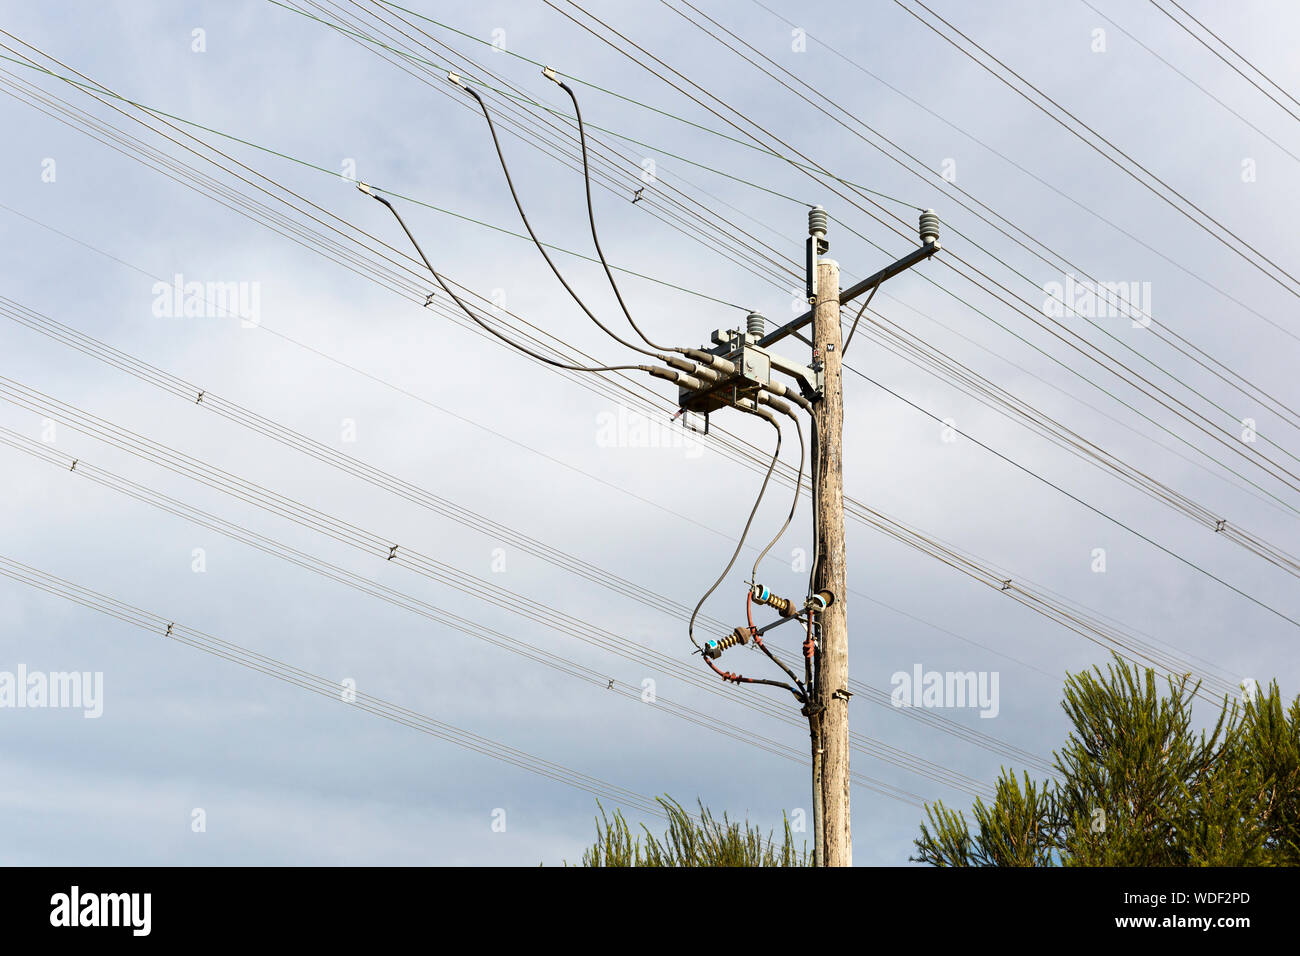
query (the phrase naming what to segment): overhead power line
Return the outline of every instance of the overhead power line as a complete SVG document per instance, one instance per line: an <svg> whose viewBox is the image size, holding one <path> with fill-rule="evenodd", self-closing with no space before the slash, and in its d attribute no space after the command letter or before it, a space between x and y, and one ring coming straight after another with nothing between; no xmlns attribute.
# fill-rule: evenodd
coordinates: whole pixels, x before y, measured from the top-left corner
<svg viewBox="0 0 1300 956"><path fill-rule="evenodd" d="M1076 275L1100 288L1102 284L1088 271L1045 244L973 196L968 190L930 170L919 158L864 121L819 88L807 82L748 43L687 0L676 0L708 23L707 27L665 0L659 2L741 58L745 62L819 110L843 128L926 183L936 180L957 197L951 197L961 207L1048 266ZM1174 331L1165 326L1123 294L1115 294L1116 306L1130 313L1133 320L1145 322L1150 335L1252 400L1267 405L1293 427L1300 427L1300 414ZM1080 311L1070 302L1061 302L1062 310L1079 317L1129 353L1135 355L1236 422L1238 416L1224 408ZM948 222L947 232L959 235L1037 290L1040 284ZM1029 240L1032 245L1019 239L960 198L965 197ZM906 162L861 134L855 127L861 127L901 154ZM772 70L792 79L799 89ZM726 40L728 36L744 49ZM1039 252L1039 247L1051 257Z"/></svg>
<svg viewBox="0 0 1300 956"><path fill-rule="evenodd" d="M621 682L601 672L352 572L192 506L1 426L0 442L65 470L305 569L493 645L582 680L596 688L617 691L619 696L644 707L640 682ZM608 632L597 632L573 618L531 601L526 617L598 648L664 671L669 675L717 696L718 685L702 679L697 671ZM657 692L653 708L792 761L807 762L802 753L780 742L677 702ZM854 743L866 753L948 786L969 787L982 793L988 786L955 773L861 736ZM323 515L315 529L386 561L387 545L376 547L358 531ZM882 781L855 772L855 784L914 803L923 798ZM798 721L772 708L771 703L760 698L726 698L797 727ZM479 598L505 589L452 583L459 577L473 579L453 569L441 581ZM252 494L241 499L311 527L311 520L291 517L292 503L278 495L279 504L261 505ZM399 547L401 564L428 577L437 566ZM203 482L221 491L220 482L210 476ZM155 463L174 469L175 458L170 465L156 459ZM111 444L111 438L94 436ZM510 600L501 605L510 611Z"/></svg>
<svg viewBox="0 0 1300 956"><path fill-rule="evenodd" d="M549 779L657 817L668 817L652 798L513 747L358 690L345 693L340 682L300 669L251 649L215 637L158 614L141 609L0 555L0 575L140 628L169 641L182 644L277 679L323 697L331 699Z"/></svg>
<svg viewBox="0 0 1300 956"><path fill-rule="evenodd" d="M918 538L910 532L901 535L896 531L890 531L900 540L923 549L927 547L923 538ZM855 502L850 512L852 516L871 522L875 516L867 514L860 510L853 510L857 508ZM1041 612L1046 613L1050 616L1054 616L1055 610L1050 605L1044 605L1036 601L1033 606ZM964 565L952 564L969 572L974 571L977 566L967 561ZM1020 600L1020 594L1025 593L1023 584L1014 589L1016 598ZM977 576L977 579L985 580L991 586L998 582ZM1005 587L999 587L1005 593L1012 593L1013 589ZM1054 617L1054 619L1060 620L1060 618Z"/></svg>
<svg viewBox="0 0 1300 956"><path fill-rule="evenodd" d="M1276 97L1217 50L1201 36L1154 0L1148 0L1152 5L1187 34L1212 53L1253 87L1289 115L1293 119L1300 121L1300 115ZM1171 0L1172 5L1224 47L1249 66L1295 105L1300 106L1298 102L1278 84L1270 79L1190 13L1175 0Z"/></svg>
<svg viewBox="0 0 1300 956"><path fill-rule="evenodd" d="M1078 372L1061 362L1049 353L1048 353L1037 347L1033 347L1038 351L1056 363L1060 365L1072 374L1091 386L1097 388L1110 397L1115 400L1128 409L1138 414L1145 420L1154 424L1163 431L1170 435L1182 443L1204 454L1205 454L1202 450L1193 445L1185 439L1173 432L1165 426L1161 425L1148 416L1136 409L1131 403L1125 402L1113 393L1101 386L1093 380L1088 377L1080 375ZM1219 466L1223 467L1232 474L1245 480L1253 487L1261 491L1265 491L1260 486L1241 475L1240 473L1228 466L1223 466L1221 462ZM986 313L976 308L977 313L992 321L1005 331L1011 332L1007 327L1003 326ZM322 172L329 172L332 178L335 175L331 172L313 164L307 163L302 164ZM1220 444L1225 444L1225 447L1231 448L1241 454L1241 449L1235 445L1223 443L1220 439ZM1034 315L1029 313L1024 313L1022 308L1021 313L1027 315L1037 324L1042 325ZM953 296L968 306L974 308L968 301L964 300L959 296ZM273 150L267 150L267 151L281 156L285 155ZM949 290L939 287L943 291L947 294L954 295ZM247 142L236 137L228 137L237 140L235 141ZM1261 435L1260 438L1265 441L1269 441L1266 436ZM1275 500L1280 501L1275 495L1269 495ZM1024 341L1023 337L1016 335L1016 337ZM922 277L927 281L933 281L926 277ZM149 107L140 107L148 111ZM98 88L99 84L94 84L95 88ZM1205 432L1213 437L1213 433ZM1165 403L1161 402L1166 407L1170 407ZM124 101L129 103L133 101L125 100ZM222 134L218 133L218 135L229 135L227 134ZM1073 346L1077 351L1077 346ZM418 200L414 200L412 201L421 202ZM73 84L77 86L82 84ZM116 94L108 94L111 95L116 96ZM662 280L653 280L657 282ZM692 290L683 290L686 291L694 291ZM183 120L181 122L189 122ZM666 284L672 285L670 282ZM704 296L705 298L709 298L708 296ZM1068 341L1063 339L1062 339L1062 341ZM426 203L425 205L430 205ZM393 194L397 195L401 194ZM438 207L430 207L434 208Z"/></svg>
<svg viewBox="0 0 1300 956"><path fill-rule="evenodd" d="M1300 298L1300 281L1288 271L1140 163L1059 103L919 0L913 2L967 44L978 51L1091 135L1087 137L996 71L901 0L892 0L896 5L1059 125L1236 255L1290 294ZM1098 146L1094 139L1104 143L1115 155Z"/></svg>
<svg viewBox="0 0 1300 956"><path fill-rule="evenodd" d="M1300 486L1291 485L1298 477L1260 452L1252 454L1242 449L1240 442L1227 442L1222 436L1225 432L1189 406L1123 364L1111 359L1067 325L1054 321L1060 332L1045 324L1039 307L1018 295L977 267L969 266L969 272L952 263L967 263L958 253L949 252L942 262L943 266L989 292L994 298L1069 348L1146 395L1221 446L1246 459L1295 491L1300 491ZM619 39L617 43L558 6L551 0L542 0L549 6L729 125L760 143L765 136L822 172L823 176L787 160L860 210L901 235L907 234L896 225L890 223L838 189L834 184L837 180L821 165L698 84L571 0L565 1ZM1048 358L1172 435L1169 430L1141 411L1039 347L1031 346ZM624 47L629 46L739 118L746 126L731 119ZM861 197L901 224L901 219L867 197ZM921 273L922 278L955 298L960 298ZM983 312L975 310L1007 331L1011 331ZM865 241L865 236L850 229ZM1001 292L1010 295L1012 299L1004 298ZM1022 336L1015 336L1029 344Z"/></svg>
<svg viewBox="0 0 1300 956"><path fill-rule="evenodd" d="M1110 16L1098 9L1087 0L1078 0L1091 11L1131 40L1159 62L1181 77L1279 150L1300 164L1300 156L1298 156L1204 86L1172 63Z"/></svg>
<svg viewBox="0 0 1300 956"><path fill-rule="evenodd" d="M838 59L877 82L998 159L1132 242L1176 268L1185 276L1249 313L1295 341L1300 342L1300 336L1285 325L1265 315L1209 280L1202 272L1191 268L1173 258L1164 250L1152 244L1103 215L1092 205L1077 198L1028 168L1017 160L976 136L967 129L924 104L821 37L805 31L807 38L823 47ZM790 27L795 28L796 24L759 0L750 1ZM1121 32L1125 32L1121 26L1114 24Z"/></svg>
<svg viewBox="0 0 1300 956"><path fill-rule="evenodd" d="M234 405L209 390L183 381L58 323L52 323L60 333L54 337L68 345L91 343L85 353L133 374L138 366L158 375L140 374L141 379L163 388L174 384L174 393L195 408L221 412L231 408L246 413L247 421L236 415L230 419L274 438L281 434L285 445L318 457L327 464L340 460L338 467L408 500L521 548L568 571L686 620L691 608L613 574L606 566L596 567L534 538L520 538L515 530L416 487L396 479L317 442ZM450 410L404 388L281 333L262 320L256 327L405 397L569 470L676 519L724 538L726 533L585 471L557 457ZM854 680L853 689L873 703L971 743L1051 772L1051 765L1040 758L929 710L895 709L889 693ZM882 601L851 586L850 594L1056 681L1058 676ZM162 278L0 203L0 207L58 235L159 282ZM702 614L701 619L721 633L728 625ZM39 321L54 322L24 307L23 316ZM219 313L227 307L209 300L208 305ZM204 402L191 402L190 396L204 393Z"/></svg>

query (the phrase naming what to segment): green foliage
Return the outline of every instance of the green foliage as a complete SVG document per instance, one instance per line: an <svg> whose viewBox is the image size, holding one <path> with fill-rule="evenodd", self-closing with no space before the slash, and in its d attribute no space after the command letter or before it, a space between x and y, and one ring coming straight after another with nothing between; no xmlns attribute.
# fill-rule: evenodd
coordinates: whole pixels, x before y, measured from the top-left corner
<svg viewBox="0 0 1300 956"><path fill-rule="evenodd" d="M997 783L994 803L990 807L977 797L973 811L978 829L973 839L962 814L949 810L940 803L926 808L934 834L922 823L918 846L924 844L931 857L925 861L944 866L1039 866L1051 864L1052 839L1048 836L1054 820L1054 802L1052 794L1031 781L1026 773L1023 791L1015 777L1004 769Z"/></svg>
<svg viewBox="0 0 1300 956"><path fill-rule="evenodd" d="M1117 656L1107 670L1068 676L1062 705L1073 727L1064 747L1054 755L1059 779L1035 785L1025 773L1023 789L1014 774L1003 768L991 807L976 799L973 835L964 815L938 804L926 806L928 823L921 823L914 860L938 866L1208 866L1300 864L1300 697L1286 710L1276 682L1240 707L1226 699L1211 731L1193 731L1192 701L1200 685L1190 685L1190 676L1167 679L1167 692L1162 693L1152 669L1143 671Z"/></svg>
<svg viewBox="0 0 1300 956"><path fill-rule="evenodd" d="M635 834L617 808L611 818L600 805L596 843L583 854L582 865L592 867L707 867L808 866L812 864L811 852L805 847L796 847L788 819L784 820L784 839L777 845L770 832L765 838L759 828L730 821L725 812L720 822L701 802L699 816L694 816L677 802L667 798L657 798L668 815L668 829L661 840L642 824L640 835Z"/></svg>

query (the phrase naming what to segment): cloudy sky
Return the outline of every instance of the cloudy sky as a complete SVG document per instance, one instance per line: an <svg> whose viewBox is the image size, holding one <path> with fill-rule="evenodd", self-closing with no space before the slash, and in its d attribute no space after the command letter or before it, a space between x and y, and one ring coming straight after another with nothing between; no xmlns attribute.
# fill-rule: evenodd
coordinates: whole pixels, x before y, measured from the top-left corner
<svg viewBox="0 0 1300 956"><path fill-rule="evenodd" d="M655 342L699 346L755 309L776 323L798 311L807 205L824 204L847 285L911 250L918 207L940 212L945 255L984 287L935 260L891 281L874 300L848 361L874 380L846 376L845 490L858 504L973 558L1017 586L1005 594L854 519L848 522L850 661L854 681L886 693L900 670L997 674L997 715L962 706L898 711L860 689L853 702L855 863L905 864L927 799L965 808L1017 748L1046 761L1068 730L1059 703L1065 673L1105 663L1109 649L1015 602L1011 593L1050 595L1221 684L1278 679L1288 698L1300 690L1294 579L1269 562L886 348L872 328L901 329L1158 482L1288 555L1297 551L1294 280L1285 274L1300 258L1287 210L1299 158L1298 106L1272 87L1273 103L1150 3L1068 0L984 4L711 0L658 2L350 2L5 2L0 33L0 220L5 252L0 401L3 557L325 678L340 691L320 696L8 578L0 578L0 672L102 674L101 717L76 708L0 708L0 860L18 864L555 864L577 860L594 835L595 794L346 705L349 688L546 762L643 796L666 794L769 826L808 814L807 735L789 695L680 679L696 669L682 616L724 567L762 477L726 451L738 439L771 454L769 426L720 413L707 440L670 425L666 382L560 374L477 332L415 264L397 222L350 181L374 182L393 199L439 271L483 299L488 316L602 365L643 361L588 320L525 238L481 112L444 77L451 64L486 96L526 212L584 302L621 336L631 335L592 250L565 93L541 77L538 62L569 75L601 155L594 196L601 238L633 316ZM1285 90L1299 87L1293 4L1184 5ZM379 599L94 481L97 467L439 610L441 621ZM449 569L432 575L221 490L242 480ZM1130 288L1154 320L1047 313L1067 274ZM236 405L417 490L400 495L222 416ZM1059 104L1074 135L928 28L941 17ZM173 393L32 329L51 319L198 389ZM778 593L798 593L810 544L807 503L759 574ZM87 414L222 473L208 483L86 432ZM742 622L750 548L702 612L728 628ZM750 541L765 543L790 509L791 485L773 482ZM173 309L172 283L201 283L196 310ZM218 286L243 292L244 321L211 302ZM767 677L760 656L737 649L722 662ZM1107 371L1068 342L1090 342L1110 357ZM781 459L797 468L799 445L787 424ZM1140 183L1103 155L1160 178ZM854 188L810 176L813 163ZM280 218L250 220L254 200ZM795 653L793 628L772 643Z"/></svg>

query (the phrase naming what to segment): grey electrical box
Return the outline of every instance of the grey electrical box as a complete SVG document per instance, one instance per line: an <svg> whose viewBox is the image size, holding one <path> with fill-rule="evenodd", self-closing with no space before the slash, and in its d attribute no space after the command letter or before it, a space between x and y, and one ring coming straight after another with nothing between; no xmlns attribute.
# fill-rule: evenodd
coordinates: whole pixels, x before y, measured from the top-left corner
<svg viewBox="0 0 1300 956"><path fill-rule="evenodd" d="M771 381L772 357L768 352L754 344L746 334L714 333L713 339L721 346L711 351L735 365L735 372L699 390L679 389L679 406L687 410L703 414L734 404L740 398L755 398L758 390Z"/></svg>

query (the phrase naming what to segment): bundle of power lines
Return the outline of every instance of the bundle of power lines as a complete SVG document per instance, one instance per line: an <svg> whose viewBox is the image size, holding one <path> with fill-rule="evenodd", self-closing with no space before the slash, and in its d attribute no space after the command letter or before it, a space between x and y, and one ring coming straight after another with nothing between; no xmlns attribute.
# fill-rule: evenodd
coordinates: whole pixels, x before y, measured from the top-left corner
<svg viewBox="0 0 1300 956"><path fill-rule="evenodd" d="M574 118L532 100L526 93L441 41L414 22L437 23L390 2L351 2L348 14L342 4L309 2L288 7L344 33L414 77L458 97L444 79L450 73L488 120L503 169L510 178L484 97L493 98L510 134L581 173L598 256L625 316L646 348L618 336L595 316L565 282L576 303L617 342L657 361L660 365L607 365L516 315L486 308L487 300L428 266L443 295L432 296L420 262L211 144L192 129L231 140L238 138L137 104L6 33L38 58L0 41L5 61L76 87L87 97L176 146L200 165L154 146L1 68L0 85L4 92L398 295L441 314L622 405L656 411L673 408L625 373L645 373L688 387L704 386L726 372L716 356L690 349L658 347L636 326L614 279L614 271L633 274L607 262L599 247L591 201L592 185L629 198L629 154L593 135L590 150L575 96L552 70L547 76L561 84L574 106ZM1289 493L1300 491L1290 451L1262 434L1273 454L1237 442L1221 423L1239 418L1123 341L1101 331L1153 369L1145 373L1119 360L1068 326L1044 316L1034 304L960 254L944 266L1089 362L1086 375L1030 341L959 295L924 276L946 294L1183 445L1201 461L1238 479L1230 482L1291 515L1300 514ZM630 655L646 651L612 634L503 590L485 588L398 541L360 530L153 444L127 440L125 431L5 379L3 397L22 407L81 422L86 432L405 566L611 650L619 646ZM1291 574L1297 574L1296 559L1222 512L1177 490L1053 419L876 313L863 334L1214 533ZM847 497L848 516L912 546L1091 640L1176 673L1192 673L1204 681L1204 696L1235 691L1235 679L1225 671ZM338 453L7 300L0 311L12 319L300 451L454 519L474 523L491 520ZM578 18L545 0L595 36L672 86L729 126L737 135L688 124L785 162L899 236L907 223L871 197L883 195L835 175L574 3L568 5L591 22ZM727 224L709 250L785 292L799 276L798 266L771 244L660 176L654 189L635 195L637 208L698 241L698 226L702 221ZM835 122L926 183L934 176L911 154L751 47L691 4L660 1L757 69L815 105ZM1294 296L1300 286L1295 277L1100 135L1079 138ZM794 488L796 506L803 487L803 453L797 470L779 462L780 425L771 410L799 421L783 398L770 394L738 407L771 423L777 431L777 452L769 457L754 446L715 426L708 444L725 457L763 474L763 489L773 479ZM1077 136L1068 120L1097 132L918 1L914 8L895 0L912 15ZM1164 324L1151 321L1152 337L1290 427L1300 426L1300 415L1284 402ZM1089 274L954 184L946 184L959 206L1036 259L1085 277ZM515 541L549 561L643 603L664 599L585 561L511 530ZM1100 381L1111 376L1185 423L1216 445L1216 455L1193 443L1121 398ZM894 755L894 761L936 781L981 793L980 785L956 773L859 736L855 743L874 756ZM1045 766L1043 759L925 711L903 711L904 715L1014 758ZM109 474L70 456L44 448L45 459L58 466L98 479ZM689 621L693 641L696 620L725 631L721 622L699 614L703 599L690 611L690 604L672 601L668 611ZM949 230L1019 279L1038 285L964 232L950 225ZM791 758L804 759L776 742L731 725L730 733ZM146 499L191 520L219 521L169 499ZM1291 623L1295 620L1198 566L1197 570ZM533 232L519 207L528 234L563 283L546 245ZM653 662L693 683L679 663L661 654ZM744 704L780 720L789 717L755 697ZM854 682L867 699L888 706L886 692ZM720 299L649 276L640 276L714 303ZM736 181L736 176L661 149L659 152ZM113 475L114 487L138 497L148 491ZM42 450L13 433L2 440L29 453ZM1209 287L1277 328L1277 323L1217 287ZM364 589L380 599L414 601L368 584ZM588 668L571 674L604 686L604 676ZM801 200L752 181L746 185L800 204ZM803 685L777 653L771 657L792 679L796 693ZM1111 521L1119 521L1053 483L1053 487ZM425 615L446 611L404 602L401 606ZM1119 525L1187 563L1190 562L1127 525ZM336 171L277 154L336 178ZM855 776L855 783L886 789L891 785ZM891 390L892 396L933 417L933 413ZM887 790L911 803L921 798L895 788ZM562 658L545 660L549 666L578 668ZM611 139L638 143L625 134L602 130ZM1030 470L990 447L985 448L1021 470ZM719 582L743 550L743 536ZM297 563L302 553L272 552ZM1221 449L1229 450L1237 467L1223 462ZM1192 400L1211 405L1210 413L1193 408ZM270 540L240 537L255 548ZM1170 390L1174 385L1189 392L1187 399ZM725 732L715 717L704 723ZM761 552L750 578L756 584ZM622 694L636 689L610 684ZM762 587L749 593L766 600Z"/></svg>

